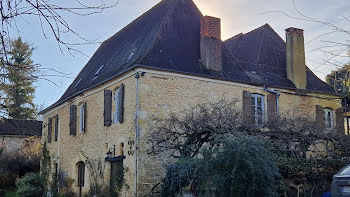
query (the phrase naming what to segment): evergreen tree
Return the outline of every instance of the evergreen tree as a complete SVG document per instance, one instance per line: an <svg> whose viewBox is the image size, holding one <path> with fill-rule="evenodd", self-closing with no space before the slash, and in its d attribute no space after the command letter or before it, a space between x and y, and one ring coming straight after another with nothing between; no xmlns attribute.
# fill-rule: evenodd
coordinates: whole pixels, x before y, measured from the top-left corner
<svg viewBox="0 0 350 197"><path fill-rule="evenodd" d="M11 42L11 49L8 53L10 57L9 62L5 67L6 77L5 82L2 87L5 95L3 106L5 107L9 117L15 119L34 119L36 115L35 105L33 103L35 88L33 84L36 80L35 73L36 73L36 69L31 58L34 48L29 44L25 42L24 43L20 37Z"/></svg>

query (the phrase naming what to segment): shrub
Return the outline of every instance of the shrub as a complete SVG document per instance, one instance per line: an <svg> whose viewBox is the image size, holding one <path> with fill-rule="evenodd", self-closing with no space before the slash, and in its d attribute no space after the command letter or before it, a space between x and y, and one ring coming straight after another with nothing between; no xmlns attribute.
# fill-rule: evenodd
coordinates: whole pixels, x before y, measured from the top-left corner
<svg viewBox="0 0 350 197"><path fill-rule="evenodd" d="M213 188L217 196L272 196L277 196L277 191L280 184L276 158L273 153L267 150L265 142L259 138L253 137L231 137L233 138L218 139L217 145L203 148L200 155L196 158L183 158L168 168L166 177L163 182L163 187L162 196L173 197L180 193L183 188L189 186L192 193L196 193L200 196L207 191L213 192Z"/></svg>
<svg viewBox="0 0 350 197"><path fill-rule="evenodd" d="M41 179L39 174L32 173L28 173L19 181L18 186L17 196L20 197L36 197L43 196L44 192L44 190Z"/></svg>

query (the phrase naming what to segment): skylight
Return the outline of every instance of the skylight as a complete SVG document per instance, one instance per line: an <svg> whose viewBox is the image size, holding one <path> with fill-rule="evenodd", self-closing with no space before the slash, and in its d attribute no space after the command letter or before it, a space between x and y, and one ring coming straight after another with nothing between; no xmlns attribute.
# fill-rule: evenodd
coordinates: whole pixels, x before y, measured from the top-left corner
<svg viewBox="0 0 350 197"><path fill-rule="evenodd" d="M129 56L126 60L126 62L130 61L132 57L133 57L137 50L137 48L134 48L130 55Z"/></svg>
<svg viewBox="0 0 350 197"><path fill-rule="evenodd" d="M102 65L102 67L101 65L97 71L96 70L95 77L97 77L101 71L104 67L104 65Z"/></svg>
<svg viewBox="0 0 350 197"><path fill-rule="evenodd" d="M81 82L83 78L80 78L78 82L76 83L75 87L77 87Z"/></svg>

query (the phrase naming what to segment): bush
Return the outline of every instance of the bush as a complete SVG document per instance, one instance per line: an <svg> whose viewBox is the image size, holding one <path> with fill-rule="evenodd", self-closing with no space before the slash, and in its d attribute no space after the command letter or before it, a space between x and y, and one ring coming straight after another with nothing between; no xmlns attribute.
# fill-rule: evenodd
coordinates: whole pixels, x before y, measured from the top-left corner
<svg viewBox="0 0 350 197"><path fill-rule="evenodd" d="M20 197L36 197L43 196L44 192L44 190L41 179L39 174L32 173L28 173L19 181L18 186L17 196Z"/></svg>
<svg viewBox="0 0 350 197"><path fill-rule="evenodd" d="M162 196L173 197L180 193L183 188L189 186L191 192L201 196L208 191L216 193L216 196L258 196L265 197L278 196L277 191L280 184L280 177L277 165L276 158L273 153L267 150L265 142L259 138L253 137L236 137L234 138L218 139L217 146L211 147L203 148L199 157L195 158L183 158L168 168L166 177L163 182L162 191Z"/></svg>

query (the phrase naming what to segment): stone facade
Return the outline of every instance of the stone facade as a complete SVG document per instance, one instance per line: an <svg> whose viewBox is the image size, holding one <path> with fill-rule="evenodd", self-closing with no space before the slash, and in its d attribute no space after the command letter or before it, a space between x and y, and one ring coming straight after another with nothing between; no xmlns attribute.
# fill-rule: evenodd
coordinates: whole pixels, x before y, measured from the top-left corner
<svg viewBox="0 0 350 197"><path fill-rule="evenodd" d="M237 107L242 108L243 91L259 94L265 97L269 94L263 87L246 84L195 76L140 68L128 72L108 82L86 92L44 113L43 143L47 143L48 118L54 118L58 113L59 121L59 135L57 141L52 140L48 145L52 160L62 173L74 180L73 190L78 193L79 189L77 181L77 162L101 161L104 184L108 186L110 181L110 162L105 160L107 150L115 150L115 156L125 155L123 162L124 168L124 181L123 186L119 192L123 196L146 196L150 194L152 189L164 174L164 162L162 156L152 156L148 154L147 136L149 132L150 118L155 117L166 117L171 111L180 114L184 109L199 103L213 102L223 98L230 100L237 100ZM280 92L279 103L280 114L304 115L316 121L316 105L335 110L341 107L340 98L336 96L311 92L300 94L294 90L268 87ZM123 82L125 86L124 103L124 122L104 127L104 90L116 90ZM69 126L70 104L78 105L86 101L86 129L85 133L79 133L78 127L76 136L70 135ZM92 181L91 169L86 169L85 174L86 180L82 190L83 194L87 193ZM135 144L139 146L135 153ZM134 137L137 132L137 139Z"/></svg>

